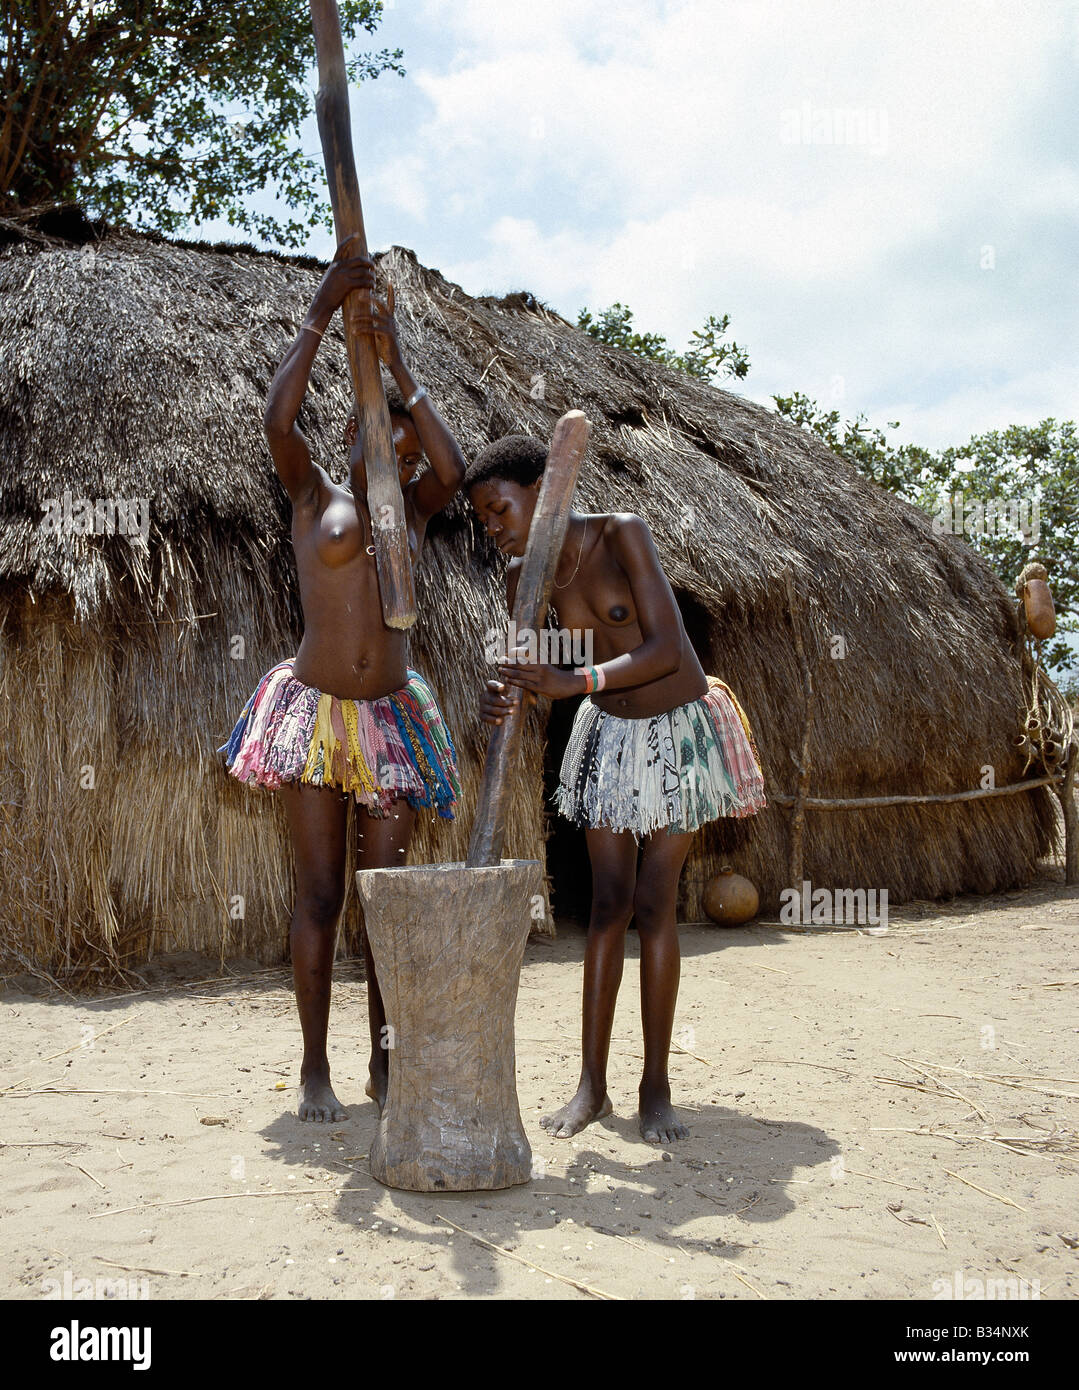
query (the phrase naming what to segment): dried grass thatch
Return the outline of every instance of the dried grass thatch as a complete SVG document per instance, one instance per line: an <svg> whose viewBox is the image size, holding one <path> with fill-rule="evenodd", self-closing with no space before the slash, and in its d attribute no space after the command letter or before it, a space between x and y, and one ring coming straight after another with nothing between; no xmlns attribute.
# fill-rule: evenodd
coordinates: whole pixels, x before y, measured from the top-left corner
<svg viewBox="0 0 1079 1390"><path fill-rule="evenodd" d="M11 954L44 969L84 969L93 960L181 947L279 957L291 902L289 851L276 799L236 786L214 755L259 673L296 648L300 626L285 499L263 443L260 415L267 384L318 282L316 263L233 248L193 246L117 231L85 245L17 241L0 250L0 432L4 462L0 539L0 688L8 714L0 755L0 870ZM470 458L489 438L520 429L545 438L564 409L582 407L595 426L577 500L582 509L637 511L649 521L704 665L732 683L755 725L770 791L794 791L804 718L797 626L812 670L818 705L810 748L810 796L951 792L977 786L987 763L1001 785L1019 779L1022 763L1013 745L1022 706L1014 610L1003 587L963 540L934 535L928 517L869 484L810 435L763 408L592 340L522 292L499 300L471 297L396 247L380 260L396 287L401 343ZM804 873L816 885L887 887L893 901L1009 887L1026 880L1051 841L1052 801L1045 789L976 803L807 814ZM499 565L460 502L433 526L420 578L413 659L437 687L458 745L467 800L456 826L424 819L413 846L414 863L462 857L482 763L483 738L473 712L484 669L482 635L504 616ZM727 857L759 884L766 909L787 884L791 811L778 805L748 822L720 823L701 834L686 874L686 913L699 916L702 882ZM340 475L350 390L339 322L327 332L300 421L321 463ZM75 498L150 498L150 544L118 536L44 534L43 505L69 489ZM505 852L543 857L544 712L533 715ZM557 829L548 864L564 907L585 861L576 832ZM556 761L570 711L556 707L546 767ZM832 656L831 637L844 637L846 656Z"/></svg>

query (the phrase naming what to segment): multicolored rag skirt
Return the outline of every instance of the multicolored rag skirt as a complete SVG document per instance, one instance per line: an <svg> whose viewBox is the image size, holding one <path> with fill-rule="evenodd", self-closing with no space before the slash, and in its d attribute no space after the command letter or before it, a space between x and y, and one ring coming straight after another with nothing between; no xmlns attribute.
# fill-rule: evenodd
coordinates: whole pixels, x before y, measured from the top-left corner
<svg viewBox="0 0 1079 1390"><path fill-rule="evenodd" d="M726 683L709 676L707 693L700 699L651 718L623 719L601 710L587 696L580 705L565 752L555 802L559 811L579 827L631 831L637 839L665 827L670 832L689 832L718 817L748 817L766 806L762 770L747 718Z"/></svg>
<svg viewBox="0 0 1079 1390"><path fill-rule="evenodd" d="M392 694L370 701L332 696L302 683L292 675L294 659L287 659L270 670L255 689L224 747L229 773L243 782L273 789L290 782L340 789L377 816L389 815L394 798L405 797L413 807L433 807L444 817L453 819L453 806L460 796L455 750L434 694L422 676L410 668L406 685Z"/></svg>

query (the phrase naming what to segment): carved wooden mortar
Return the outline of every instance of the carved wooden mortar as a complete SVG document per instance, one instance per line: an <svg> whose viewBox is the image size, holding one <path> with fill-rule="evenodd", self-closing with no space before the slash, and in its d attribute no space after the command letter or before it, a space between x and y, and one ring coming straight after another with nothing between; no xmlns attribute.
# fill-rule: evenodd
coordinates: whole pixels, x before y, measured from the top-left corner
<svg viewBox="0 0 1079 1390"><path fill-rule="evenodd" d="M504 860L496 866L468 868L460 863L358 871L356 881L388 1022L388 1096L369 1158L371 1175L388 1186L416 1191L456 1191L504 1188L530 1180L532 1153L523 1129L516 1090L514 1017L521 964L532 918L530 906L543 889L538 860Z"/></svg>

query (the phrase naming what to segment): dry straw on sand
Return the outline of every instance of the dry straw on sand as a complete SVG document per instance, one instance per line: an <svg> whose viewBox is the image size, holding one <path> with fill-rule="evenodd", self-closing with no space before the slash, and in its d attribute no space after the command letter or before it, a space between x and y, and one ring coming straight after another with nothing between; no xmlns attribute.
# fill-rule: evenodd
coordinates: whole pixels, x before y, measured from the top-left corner
<svg viewBox="0 0 1079 1390"><path fill-rule="evenodd" d="M9 957L40 970L75 973L182 947L280 959L290 907L290 864L282 815L274 798L235 785L214 755L261 672L297 647L300 623L287 505L263 441L260 413L268 384L322 273L314 261L112 231L88 242L13 240L0 249L0 436L4 466L0 512L0 693L6 713L0 751L0 870ZM1023 764L1013 746L1023 706L1014 609L1004 588L963 539L933 534L930 518L872 485L810 435L760 406L594 341L525 293L475 299L395 247L379 263L396 288L400 341L470 459L490 439L518 430L546 439L562 411L581 407L595 425L577 506L645 516L705 666L731 683L755 727L770 793L795 791L806 713L794 625L812 672L816 713L809 742L810 796L953 792L977 787L988 763L1000 785L1018 780ZM1053 798L1047 789L970 803L805 813L803 872L815 885L886 887L893 900L1008 888L1026 880L1051 841ZM420 576L412 661L433 681L458 745L466 797L456 826L421 817L412 862L462 859L485 746L474 711L485 668L483 636L505 618L499 562L461 500L433 524ZM726 859L760 885L762 909L772 913L788 877L791 809L776 803L750 821L718 823L700 834L685 876L685 914L699 917L702 882ZM326 333L300 420L318 461L341 477L349 385L339 319ZM91 499L149 498L150 538L44 533L45 504L65 491ZM543 769L546 708L532 714L505 853L544 857ZM589 880L580 839L560 828L547 849L557 906ZM546 762L557 762L570 711L557 708ZM355 928L357 907L350 888L345 928Z"/></svg>

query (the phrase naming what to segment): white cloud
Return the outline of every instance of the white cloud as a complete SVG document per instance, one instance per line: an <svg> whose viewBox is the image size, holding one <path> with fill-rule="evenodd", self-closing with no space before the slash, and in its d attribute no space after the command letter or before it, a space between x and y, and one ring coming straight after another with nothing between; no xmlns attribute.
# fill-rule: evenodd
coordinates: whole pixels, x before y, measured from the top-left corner
<svg viewBox="0 0 1079 1390"><path fill-rule="evenodd" d="M897 401L893 413L903 424L895 439L914 443L963 444L970 435L1003 429L1010 425L1035 425L1048 416L1058 419L1075 418L1075 369L1065 366L1047 370L1021 371L1008 378L1005 391L987 382L967 385L927 405L921 400ZM1059 401L1058 408L1047 408L1046 401Z"/></svg>
<svg viewBox="0 0 1079 1390"><path fill-rule="evenodd" d="M541 7L429 0L425 14L456 46L452 59L413 73L428 103L423 135L434 185L469 189L460 201L473 225L468 241L443 228L442 269L469 289L529 288L567 314L620 300L634 307L637 323L682 344L710 312L728 312L755 365L745 389L757 398L799 387L850 409L913 422L940 444L1010 418L1035 418L1067 384L1067 364L1049 372L1038 359L1046 315L1060 309L1032 262L1053 220L1075 215L1079 185L1074 167L1037 141L1046 64L1076 37L1054 8L991 3L937 8L924 4L636 4L627 23L617 9L588 2ZM992 282L978 266L987 244L997 261ZM1071 400L1058 394L1055 413L1066 414Z"/></svg>
<svg viewBox="0 0 1079 1390"><path fill-rule="evenodd" d="M426 161L414 152L397 157L392 163L380 165L365 181L364 197L379 199L384 204L410 218L423 221L430 211Z"/></svg>
<svg viewBox="0 0 1079 1390"><path fill-rule="evenodd" d="M754 365L744 389L756 398L800 388L881 422L898 417L928 444L945 444L1006 420L1072 413L1077 349L1068 322L1079 314L1073 266L1079 175L1066 129L1079 46L1077 11L1049 0L935 6L927 0L766 0L719 4L712 0L547 0L541 5L495 0L430 0L389 10L378 41L404 46L409 79L365 84L354 106L367 224L376 245L403 242L472 293L527 287L568 316L618 300L633 306L639 327L663 333L679 347L708 314L727 312ZM980 269L988 246L994 269Z"/></svg>

